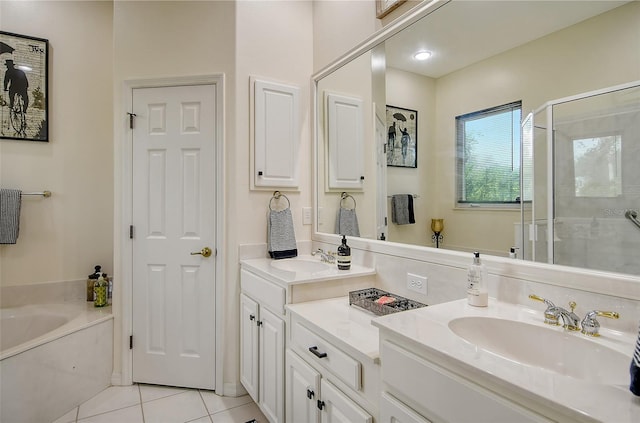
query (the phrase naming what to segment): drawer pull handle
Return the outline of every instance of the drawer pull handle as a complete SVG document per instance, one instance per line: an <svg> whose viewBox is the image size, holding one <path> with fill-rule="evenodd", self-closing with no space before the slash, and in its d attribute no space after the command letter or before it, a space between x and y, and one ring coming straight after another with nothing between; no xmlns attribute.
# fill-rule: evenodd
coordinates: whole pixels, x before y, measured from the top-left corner
<svg viewBox="0 0 640 423"><path fill-rule="evenodd" d="M312 391L309 389L307 389L307 395L308 399L312 399L313 398L315 394L314 395L314 391Z"/></svg>
<svg viewBox="0 0 640 423"><path fill-rule="evenodd" d="M325 358L327 357L327 353L323 352L319 352L317 346L312 346L314 347L309 347L309 351L319 358Z"/></svg>

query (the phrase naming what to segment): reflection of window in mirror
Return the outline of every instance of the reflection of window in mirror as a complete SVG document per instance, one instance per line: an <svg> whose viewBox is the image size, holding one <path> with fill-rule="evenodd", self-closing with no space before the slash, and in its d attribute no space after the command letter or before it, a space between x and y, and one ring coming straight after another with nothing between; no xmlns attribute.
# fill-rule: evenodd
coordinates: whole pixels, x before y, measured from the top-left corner
<svg viewBox="0 0 640 423"><path fill-rule="evenodd" d="M457 155L457 199L458 207L519 207L520 192L521 102L515 102L455 117L456 119Z"/></svg>
<svg viewBox="0 0 640 423"><path fill-rule="evenodd" d="M616 135L577 139L573 140L573 160L576 197L616 197L622 194L621 171L621 135Z"/></svg>

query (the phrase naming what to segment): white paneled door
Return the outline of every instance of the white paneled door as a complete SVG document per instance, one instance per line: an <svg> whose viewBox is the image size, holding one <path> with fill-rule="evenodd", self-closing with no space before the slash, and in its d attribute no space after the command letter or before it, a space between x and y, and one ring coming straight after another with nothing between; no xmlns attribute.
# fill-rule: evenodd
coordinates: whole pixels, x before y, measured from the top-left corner
<svg viewBox="0 0 640 423"><path fill-rule="evenodd" d="M132 110L135 115L133 133L133 315L133 378L135 382L208 389L215 389L215 298L216 158L216 95L216 84L133 89Z"/></svg>

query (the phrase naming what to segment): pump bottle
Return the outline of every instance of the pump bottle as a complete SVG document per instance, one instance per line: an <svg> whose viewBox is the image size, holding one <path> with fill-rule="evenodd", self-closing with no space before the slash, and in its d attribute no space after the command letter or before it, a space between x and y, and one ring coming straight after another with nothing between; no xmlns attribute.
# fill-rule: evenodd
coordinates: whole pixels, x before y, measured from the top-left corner
<svg viewBox="0 0 640 423"><path fill-rule="evenodd" d="M337 249L337 266L339 270L349 270L351 265L351 250L347 243L345 234L343 236L341 245Z"/></svg>
<svg viewBox="0 0 640 423"><path fill-rule="evenodd" d="M480 260L480 256L479 252L474 252L474 261L468 269L467 275L468 283L467 296L468 304L473 306L482 307L488 306L488 298L486 269L484 265Z"/></svg>

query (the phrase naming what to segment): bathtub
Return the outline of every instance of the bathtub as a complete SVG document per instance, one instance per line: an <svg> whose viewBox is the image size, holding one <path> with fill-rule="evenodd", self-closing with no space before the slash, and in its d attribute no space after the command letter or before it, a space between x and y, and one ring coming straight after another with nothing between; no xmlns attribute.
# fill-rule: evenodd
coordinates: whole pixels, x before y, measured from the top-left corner
<svg viewBox="0 0 640 423"><path fill-rule="evenodd" d="M110 385L113 356L113 318L110 307L97 309L91 303L75 303L30 305L0 309L0 422L15 423L33 423L51 422L98 393Z"/></svg>

